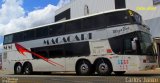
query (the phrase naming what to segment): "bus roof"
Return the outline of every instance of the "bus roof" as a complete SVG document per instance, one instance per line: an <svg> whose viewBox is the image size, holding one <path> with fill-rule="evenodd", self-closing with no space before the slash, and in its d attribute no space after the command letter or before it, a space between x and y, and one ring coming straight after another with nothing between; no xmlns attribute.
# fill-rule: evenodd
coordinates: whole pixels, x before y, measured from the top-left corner
<svg viewBox="0 0 160 83"><path fill-rule="evenodd" d="M16 33L25 31L30 30L36 29L41 27L50 26L51 25L63 23L76 20L79 19L93 16L102 14L107 13L120 11L127 10L131 10L129 9L123 8L125 9L119 9L106 11L98 13L90 14L91 15L82 16L80 17L67 20L60 21L52 23L39 26L34 27L29 29L26 29L14 32L6 34L4 35L8 35Z"/></svg>

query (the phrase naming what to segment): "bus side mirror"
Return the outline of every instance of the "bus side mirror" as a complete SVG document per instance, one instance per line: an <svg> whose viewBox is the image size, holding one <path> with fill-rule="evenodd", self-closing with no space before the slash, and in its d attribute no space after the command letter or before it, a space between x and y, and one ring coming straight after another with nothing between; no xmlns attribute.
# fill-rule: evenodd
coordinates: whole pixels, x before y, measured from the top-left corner
<svg viewBox="0 0 160 83"><path fill-rule="evenodd" d="M132 50L137 50L137 42L138 38L136 37L134 38L133 39L131 42L132 44Z"/></svg>

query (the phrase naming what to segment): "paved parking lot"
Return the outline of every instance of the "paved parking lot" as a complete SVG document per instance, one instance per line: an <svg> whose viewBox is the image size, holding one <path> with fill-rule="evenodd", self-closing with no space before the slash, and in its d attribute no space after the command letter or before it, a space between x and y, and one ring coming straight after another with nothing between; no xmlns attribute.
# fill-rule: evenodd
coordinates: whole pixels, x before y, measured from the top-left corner
<svg viewBox="0 0 160 83"><path fill-rule="evenodd" d="M78 76L74 74L50 74L42 75L38 73L33 75L9 75L1 74L0 77L1 77L0 80L1 80L0 83L141 83L139 82L144 83L160 83L160 69L155 69L157 70L152 70L136 72L135 71L129 72L128 72L122 76L116 76L113 74L110 76L96 76L98 75L90 76ZM0 72L2 73L2 71Z"/></svg>

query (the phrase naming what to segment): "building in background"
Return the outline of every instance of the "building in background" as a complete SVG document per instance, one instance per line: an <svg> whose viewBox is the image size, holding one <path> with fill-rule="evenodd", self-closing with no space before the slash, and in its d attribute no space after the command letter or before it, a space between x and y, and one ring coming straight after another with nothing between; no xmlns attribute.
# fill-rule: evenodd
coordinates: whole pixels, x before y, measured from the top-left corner
<svg viewBox="0 0 160 83"><path fill-rule="evenodd" d="M101 12L106 11L117 9L126 8L133 10L137 12L142 15L143 18L146 24L150 27L152 36L155 41L156 47L157 45L157 52L159 55L160 57L160 50L158 50L159 49L160 49L160 16L160 0L71 0L71 2L63 7L59 9L56 11L55 22L59 21L64 20L75 18L87 15Z"/></svg>
<svg viewBox="0 0 160 83"><path fill-rule="evenodd" d="M105 11L117 9L126 8L133 10L137 12L143 16L143 18L148 25L149 27L150 25L152 36L155 37L160 37L160 33L158 33L158 30L160 30L160 12L160 0L72 0L70 3L61 8L56 11L55 22L57 21L70 19L80 17L85 15L97 13Z"/></svg>

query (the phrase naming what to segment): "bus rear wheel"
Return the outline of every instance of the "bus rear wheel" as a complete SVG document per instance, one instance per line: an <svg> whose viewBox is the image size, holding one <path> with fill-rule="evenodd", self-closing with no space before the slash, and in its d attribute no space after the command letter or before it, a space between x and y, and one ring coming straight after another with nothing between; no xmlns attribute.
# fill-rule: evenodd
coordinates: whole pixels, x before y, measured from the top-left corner
<svg viewBox="0 0 160 83"><path fill-rule="evenodd" d="M19 63L17 63L14 68L14 74L18 75L22 74L22 65Z"/></svg>
<svg viewBox="0 0 160 83"><path fill-rule="evenodd" d="M33 72L31 64L27 63L28 64L24 65L24 70L23 70L25 75L29 75L32 74L32 70Z"/></svg>
<svg viewBox="0 0 160 83"><path fill-rule="evenodd" d="M112 68L110 67L112 67L109 61L107 60L101 59L100 61L99 59L96 65L96 72L99 73L97 74L102 76L111 75L112 71Z"/></svg>
<svg viewBox="0 0 160 83"><path fill-rule="evenodd" d="M77 75L90 75L91 73L91 63L90 62L86 60L81 60L83 61L79 61L76 66L76 71Z"/></svg>

